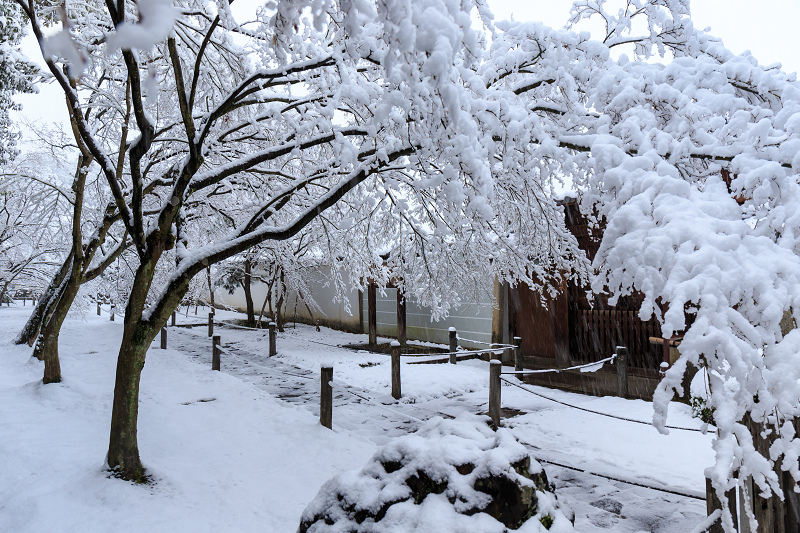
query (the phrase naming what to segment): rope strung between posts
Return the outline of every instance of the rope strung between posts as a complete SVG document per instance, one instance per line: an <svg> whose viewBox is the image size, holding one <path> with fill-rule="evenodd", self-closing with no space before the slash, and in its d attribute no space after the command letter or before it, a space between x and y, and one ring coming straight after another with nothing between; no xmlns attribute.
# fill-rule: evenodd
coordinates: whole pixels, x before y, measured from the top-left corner
<svg viewBox="0 0 800 533"><path fill-rule="evenodd" d="M572 405L548 396L539 393L529 389L528 388L501 377L501 381L505 382L510 385L514 386L544 399L546 399L562 405L583 411L624 421L636 423L651 426L651 423L643 421L619 416L592 410L583 407ZM671 426L665 426L666 428L671 429L705 433L702 429Z"/></svg>
<svg viewBox="0 0 800 533"><path fill-rule="evenodd" d="M491 346L495 346L503 348L516 348L516 346L508 344L500 343L494 343L475 340L469 339L464 338L460 336L457 336L457 340L471 343L484 345Z"/></svg>
<svg viewBox="0 0 800 533"><path fill-rule="evenodd" d="M308 339L301 339L305 342L308 342L326 346L337 348L342 348L354 351L359 351L358 349L346 347L341 345L336 345Z"/></svg>
<svg viewBox="0 0 800 533"><path fill-rule="evenodd" d="M268 329L260 328L254 328L242 326L219 320L213 320L214 323L217 324L230 327L237 329L249 330L265 332L269 331Z"/></svg>
<svg viewBox="0 0 800 533"><path fill-rule="evenodd" d="M704 501L706 498L675 489L664 488L628 480L591 471L570 465L537 457L537 461L575 471L634 486L645 488L656 491ZM413 420L420 423L425 423L422 419L399 411L382 404L369 397L350 390L348 386L331 381L330 385L340 391L345 392L364 401L400 417ZM505 379L501 378L504 382L518 387L528 392L563 405L588 412L626 421L649 425L649 423L599 412L576 406L542 395ZM289 372L282 372L286 375L311 380L315 380L314 376L296 374ZM221 353L234 354L230 350L219 345L217 346ZM667 426L669 428L690 431L701 431L697 429ZM423 409L434 415L451 417L439 412ZM593 364L602 363L599 361Z"/></svg>
<svg viewBox="0 0 800 533"><path fill-rule="evenodd" d="M563 468L584 473L618 482L649 489L656 491L704 501L706 500L705 496L702 497L695 494L691 494L687 492L682 492L676 489L664 488L623 479L607 475L601 474L569 465L536 457L536 460L541 463L549 464Z"/></svg>
<svg viewBox="0 0 800 533"><path fill-rule="evenodd" d="M407 353L399 354L402 356L412 356L416 357L431 356L444 356L455 355L459 356L466 355L477 355L486 353L501 354L505 349L506 348L497 348L493 349L476 350L466 351L449 352L433 353L424 353L420 354L414 353Z"/></svg>
<svg viewBox="0 0 800 533"><path fill-rule="evenodd" d="M598 369L603 366L604 363L614 361L617 355L612 355L612 356L595 362L571 367L550 369L530 370L515 371L501 372L501 375L520 375L546 373L559 373L564 371L596 367Z"/></svg>
<svg viewBox="0 0 800 533"><path fill-rule="evenodd" d="M395 410L389 407L377 402L374 400L351 391L345 386L341 385L337 383L330 382L331 386L348 393L387 411L391 412L396 415L406 418L411 419L420 423L424 423L424 420L418 418Z"/></svg>
<svg viewBox="0 0 800 533"><path fill-rule="evenodd" d="M312 375L306 375L296 374L284 371L283 373L282 371L282 375L287 375L301 378L311 380L315 380L316 378Z"/></svg>

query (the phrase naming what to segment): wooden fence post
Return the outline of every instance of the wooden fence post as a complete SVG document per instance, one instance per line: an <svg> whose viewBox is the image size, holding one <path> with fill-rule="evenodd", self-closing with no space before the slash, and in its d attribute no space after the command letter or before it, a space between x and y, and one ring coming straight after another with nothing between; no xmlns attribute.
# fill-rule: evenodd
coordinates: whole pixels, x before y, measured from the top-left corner
<svg viewBox="0 0 800 533"><path fill-rule="evenodd" d="M396 301L396 310L397 332L398 341L400 342L401 346L406 346L407 342L406 314L406 301L404 296L398 287L397 292Z"/></svg>
<svg viewBox="0 0 800 533"><path fill-rule="evenodd" d="M457 363L457 357L456 353L458 347L457 332L455 327L449 327L449 349L450 353L449 357L449 361L452 365Z"/></svg>
<svg viewBox="0 0 800 533"><path fill-rule="evenodd" d="M160 345L161 349L167 349L167 331L166 327L162 327L161 332L160 341Z"/></svg>
<svg viewBox="0 0 800 533"><path fill-rule="evenodd" d="M208 336L211 337L213 336L213 323L214 313L208 313Z"/></svg>
<svg viewBox="0 0 800 533"><path fill-rule="evenodd" d="M368 334L369 338L368 342L370 346L375 346L377 343L377 311L376 307L377 303L377 297L376 293L377 289L375 282L370 281L368 285Z"/></svg>
<svg viewBox="0 0 800 533"><path fill-rule="evenodd" d="M400 357L400 343L397 341L391 341L391 371L392 397L396 399L400 399L401 395Z"/></svg>
<svg viewBox="0 0 800 533"><path fill-rule="evenodd" d="M171 326L175 326L176 324L176 318L177 310L175 311L173 311L171 318Z"/></svg>
<svg viewBox="0 0 800 533"><path fill-rule="evenodd" d="M101 316L101 306L99 301L98 300L96 310L97 316Z"/></svg>
<svg viewBox="0 0 800 533"><path fill-rule="evenodd" d="M513 341L515 346L514 351L514 357L515 371L523 371L523 356L521 347L522 343L522 337L514 337Z"/></svg>
<svg viewBox="0 0 800 533"><path fill-rule="evenodd" d="M628 351L626 347L622 346L617 346L616 349L617 389L617 395L622 398L628 397L628 379L627 375L628 355Z"/></svg>
<svg viewBox="0 0 800 533"><path fill-rule="evenodd" d="M277 355L277 341L276 322L270 322L268 326L269 330L269 356L271 357Z"/></svg>
<svg viewBox="0 0 800 533"><path fill-rule="evenodd" d="M501 386L500 375L501 377L502 362L496 359L491 359L490 364L489 403L489 415L496 430L500 425Z"/></svg>
<svg viewBox="0 0 800 533"><path fill-rule="evenodd" d="M707 515L708 516L717 509L722 510L722 504L717 495L713 487L710 479L706 478L706 493ZM731 510L734 528L738 531L738 524L736 508L736 489L735 488L725 493L729 501L729 505ZM710 528L705 531L708 533L725 533L721 524L721 520L717 520Z"/></svg>
<svg viewBox="0 0 800 533"><path fill-rule="evenodd" d="M221 365L220 337L219 335L212 336L212 370L220 371Z"/></svg>
<svg viewBox="0 0 800 533"><path fill-rule="evenodd" d="M115 311L116 307L113 303L110 308L110 321L115 321Z"/></svg>
<svg viewBox="0 0 800 533"><path fill-rule="evenodd" d="M332 429L332 402L333 398L332 394L333 366L321 366L321 385L320 408L320 424L329 429Z"/></svg>

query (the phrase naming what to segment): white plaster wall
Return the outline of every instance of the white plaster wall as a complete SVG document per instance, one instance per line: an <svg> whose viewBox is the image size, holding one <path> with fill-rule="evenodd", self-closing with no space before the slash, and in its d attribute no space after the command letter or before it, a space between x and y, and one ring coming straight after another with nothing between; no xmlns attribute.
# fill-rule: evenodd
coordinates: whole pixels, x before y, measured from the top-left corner
<svg viewBox="0 0 800 533"><path fill-rule="evenodd" d="M409 302L406 307L407 337L410 342L414 340L444 344L449 344L449 327L455 327L461 338L490 343L492 334L492 298L487 294L478 301L466 303L453 310L450 316L437 322L431 320L430 309L421 307L416 302ZM359 313L358 291L353 290L346 295L350 308L349 314L342 302L334 303L335 291L331 285L326 285L328 271L322 270L311 285L314 299L322 309L322 313L315 311L314 316L322 325L359 332L361 325ZM377 331L379 336L396 337L396 288L377 291ZM311 321L308 311L294 292L290 290L285 312L286 321L291 322L295 315L305 322ZM228 306L244 311L246 307L243 290L239 287L232 295L219 288L215 294L216 299ZM257 316L266 295L267 285L262 283L253 283L252 290L255 310ZM363 324L366 332L368 321L368 304L366 291L362 294L363 312ZM464 347L482 348L486 345L471 343L462 340L459 344Z"/></svg>
<svg viewBox="0 0 800 533"><path fill-rule="evenodd" d="M349 314L343 302L334 302L335 290L333 286L327 284L327 269L319 272L315 279L310 285L313 297L323 312L313 309L314 313L314 319L320 320L321 324L353 330L358 329L360 325L358 291L354 290L345 295L350 307ZM312 319L305 306L294 291L289 290L285 307L285 320L291 322L295 316L306 322ZM240 287L232 294L221 288L216 291L215 298L225 305L246 312L246 305L243 291ZM263 283L253 283L251 288L256 315L258 315L267 293L267 285ZM277 302L274 298L273 309ZM264 312L268 312L268 305Z"/></svg>
<svg viewBox="0 0 800 533"><path fill-rule="evenodd" d="M438 321L432 321L430 309L421 307L416 302L409 302L406 307L406 327L408 341L414 340L438 343L447 345L449 341L449 327L455 327L461 339L470 339L487 343L492 341L492 302L487 295L480 301L462 305L446 318ZM377 332L379 336L397 337L396 312L396 289L385 289L385 294L379 289L376 296L377 306ZM368 324L368 311L367 295L365 291L363 298L364 325ZM465 347L481 348L486 346L462 341L458 344Z"/></svg>

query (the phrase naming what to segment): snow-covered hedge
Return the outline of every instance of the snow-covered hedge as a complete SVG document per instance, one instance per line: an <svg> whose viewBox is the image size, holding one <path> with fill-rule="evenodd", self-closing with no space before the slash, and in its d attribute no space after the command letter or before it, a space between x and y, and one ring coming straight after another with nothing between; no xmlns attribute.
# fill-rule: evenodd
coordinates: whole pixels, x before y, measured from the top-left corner
<svg viewBox="0 0 800 533"><path fill-rule="evenodd" d="M463 415L454 420L434 419L422 426L417 433L395 439L376 453L362 470L343 473L328 481L302 514L299 533L430 531L447 532L498 533L512 529L527 533L573 531L570 512L559 508L554 494L540 465L531 459L526 450L506 429L492 431L486 417Z"/></svg>

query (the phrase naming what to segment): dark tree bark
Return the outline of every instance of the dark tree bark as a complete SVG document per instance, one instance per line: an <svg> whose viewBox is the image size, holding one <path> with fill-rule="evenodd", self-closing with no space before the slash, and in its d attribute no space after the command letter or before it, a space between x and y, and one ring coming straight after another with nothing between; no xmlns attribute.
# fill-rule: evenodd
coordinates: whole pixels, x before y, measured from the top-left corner
<svg viewBox="0 0 800 533"><path fill-rule="evenodd" d="M53 383L61 382L61 375L58 345L60 330L80 286L80 282L72 274L73 269L70 269L70 275L64 280L57 296L53 298L51 308L44 320L34 348L33 356L45 362L43 380L44 384Z"/></svg>
<svg viewBox="0 0 800 533"><path fill-rule="evenodd" d="M163 243L152 239L152 244L156 246L151 255L141 262L136 272L129 299L125 309L123 337L118 356L107 462L109 469L121 478L137 482L145 482L147 478L139 456L137 435L138 415L138 401L141 372L144 366L147 349L189 288L187 279L184 288L165 296L166 301L171 304L166 315L164 309L150 320L144 320L142 316L146 301L146 297L152 283L156 264L163 251Z"/></svg>
<svg viewBox="0 0 800 533"><path fill-rule="evenodd" d="M244 260L244 275L242 283L246 302L247 322L248 327L255 327L256 323L254 309L251 286L252 279L251 275L252 263L249 258Z"/></svg>
<svg viewBox="0 0 800 533"><path fill-rule="evenodd" d="M207 283L209 292L210 300L210 305L212 309L215 308L215 302L214 293L211 276L211 270L210 265L206 268Z"/></svg>
<svg viewBox="0 0 800 533"><path fill-rule="evenodd" d="M270 315L272 312L271 306L272 288L274 281L275 280L271 280L268 284L268 288L267 289L265 298L261 308L257 324L257 327L261 328L262 319L264 315L265 309L269 301L270 311Z"/></svg>
<svg viewBox="0 0 800 533"><path fill-rule="evenodd" d="M57 297L63 281L69 272L72 262L72 254L71 251L58 270L34 307L30 316L25 325L19 333L15 340L15 344L28 344L32 346L36 340L41 328L42 322L53 298Z"/></svg>
<svg viewBox="0 0 800 533"><path fill-rule="evenodd" d="M279 285L280 293L279 298L276 307L276 324L278 331L283 332L285 331L284 326L284 305L286 289L284 272L281 268Z"/></svg>

